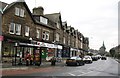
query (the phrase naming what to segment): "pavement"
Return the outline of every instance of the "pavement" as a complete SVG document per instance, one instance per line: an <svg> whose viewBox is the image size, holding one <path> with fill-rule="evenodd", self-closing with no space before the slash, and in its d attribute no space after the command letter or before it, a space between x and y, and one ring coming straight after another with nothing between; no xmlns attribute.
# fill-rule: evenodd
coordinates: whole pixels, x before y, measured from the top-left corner
<svg viewBox="0 0 120 78"><path fill-rule="evenodd" d="M116 59L117 62L120 63L120 59Z"/></svg>
<svg viewBox="0 0 120 78"><path fill-rule="evenodd" d="M51 67L51 62L42 62L40 66L30 65L28 66L24 65L20 65L12 66L12 64L10 63L0 63L0 70L3 70L1 71L6 70L11 70L15 69L13 70L18 69L16 70L21 69L26 69L40 67L38 68ZM56 65L54 66L64 66L65 65L65 61L61 61L63 62L56 62Z"/></svg>
<svg viewBox="0 0 120 78"><path fill-rule="evenodd" d="M56 62L56 65L54 66L51 66L51 62L42 62L40 66L30 65L32 66L20 65L12 66L12 64L8 63L0 63L0 72L1 72L3 73L0 73L0 77L2 74L2 76L6 76L20 74L24 74L36 72L43 72L47 70L48 72L48 70L52 70L53 68L54 67L60 66L58 67L63 66L61 67L65 66L65 61L61 61L63 62ZM34 70L34 71L33 72L33 70Z"/></svg>

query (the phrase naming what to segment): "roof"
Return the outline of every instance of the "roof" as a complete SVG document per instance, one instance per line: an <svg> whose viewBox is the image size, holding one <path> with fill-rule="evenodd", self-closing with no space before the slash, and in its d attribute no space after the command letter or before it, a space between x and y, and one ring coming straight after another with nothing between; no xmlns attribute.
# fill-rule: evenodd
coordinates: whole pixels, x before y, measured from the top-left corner
<svg viewBox="0 0 120 78"><path fill-rule="evenodd" d="M33 16L26 3L27 2L21 1L23 2L14 2L10 4L8 4L8 5L4 11L3 14L7 12L9 9L9 8L13 7L16 3L23 3L23 4L27 10L27 11L29 14L31 18L35 24L39 24L47 27L50 28L54 29L54 28L44 24L40 22L39 22L33 18Z"/></svg>
<svg viewBox="0 0 120 78"><path fill-rule="evenodd" d="M61 16L61 14L59 13L55 13L51 14L45 14L45 18L46 16L48 18L54 22L58 22Z"/></svg>
<svg viewBox="0 0 120 78"><path fill-rule="evenodd" d="M0 12L3 13L3 9L8 5L7 3L3 2L0 1Z"/></svg>

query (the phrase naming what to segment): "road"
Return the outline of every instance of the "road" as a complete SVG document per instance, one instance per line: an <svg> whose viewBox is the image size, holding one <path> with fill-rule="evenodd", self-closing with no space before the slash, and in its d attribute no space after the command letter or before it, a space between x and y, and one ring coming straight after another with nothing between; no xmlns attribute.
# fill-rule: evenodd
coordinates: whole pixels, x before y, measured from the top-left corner
<svg viewBox="0 0 120 78"><path fill-rule="evenodd" d="M118 76L118 62L111 58L107 58L107 60L101 60L95 61L91 64L86 64L83 66L58 66L48 67L50 68L43 70L45 71L37 72L38 73L34 72L36 73L18 75L21 76Z"/></svg>

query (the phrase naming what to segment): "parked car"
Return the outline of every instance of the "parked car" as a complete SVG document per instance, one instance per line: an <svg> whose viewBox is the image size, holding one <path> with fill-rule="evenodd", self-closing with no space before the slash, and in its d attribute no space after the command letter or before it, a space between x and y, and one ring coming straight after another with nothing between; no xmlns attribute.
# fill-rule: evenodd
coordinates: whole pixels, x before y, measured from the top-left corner
<svg viewBox="0 0 120 78"><path fill-rule="evenodd" d="M71 57L71 58L66 60L66 65L76 65L76 66L80 65L84 65L84 63L83 59L78 56L73 56L75 57Z"/></svg>
<svg viewBox="0 0 120 78"><path fill-rule="evenodd" d="M99 59L103 56L100 55L96 55L98 58Z"/></svg>
<svg viewBox="0 0 120 78"><path fill-rule="evenodd" d="M92 60L93 61L97 61L99 58L96 56L91 56Z"/></svg>
<svg viewBox="0 0 120 78"><path fill-rule="evenodd" d="M107 57L106 56L102 56L101 59L102 60L107 60Z"/></svg>
<svg viewBox="0 0 120 78"><path fill-rule="evenodd" d="M86 63L92 63L92 59L91 56L84 56L83 61Z"/></svg>

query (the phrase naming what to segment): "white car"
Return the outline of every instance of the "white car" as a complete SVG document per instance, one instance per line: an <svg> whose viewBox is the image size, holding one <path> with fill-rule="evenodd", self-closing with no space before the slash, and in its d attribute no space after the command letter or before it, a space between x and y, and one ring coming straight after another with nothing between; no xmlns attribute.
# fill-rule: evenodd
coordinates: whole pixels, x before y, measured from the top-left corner
<svg viewBox="0 0 120 78"><path fill-rule="evenodd" d="M92 63L92 59L91 56L84 56L83 61L86 63Z"/></svg>

